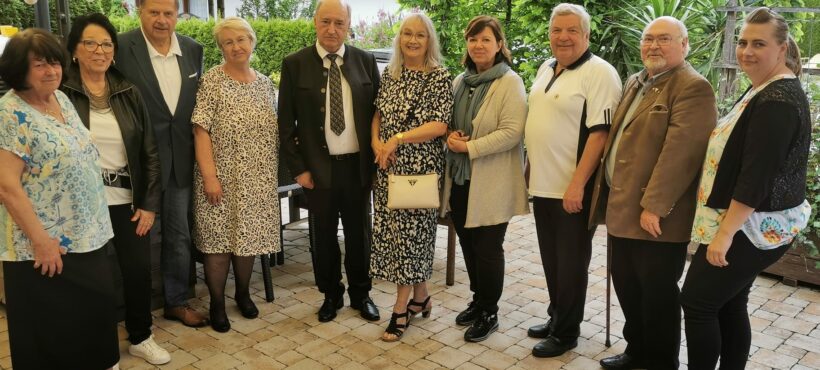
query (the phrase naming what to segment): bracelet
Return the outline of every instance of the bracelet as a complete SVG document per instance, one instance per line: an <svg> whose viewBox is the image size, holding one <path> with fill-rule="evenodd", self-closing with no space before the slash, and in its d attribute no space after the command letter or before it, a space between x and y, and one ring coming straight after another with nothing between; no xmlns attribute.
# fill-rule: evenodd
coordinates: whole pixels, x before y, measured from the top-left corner
<svg viewBox="0 0 820 370"><path fill-rule="evenodd" d="M404 143L404 133L402 132L399 133L394 136L397 138L398 142L399 146L400 145Z"/></svg>

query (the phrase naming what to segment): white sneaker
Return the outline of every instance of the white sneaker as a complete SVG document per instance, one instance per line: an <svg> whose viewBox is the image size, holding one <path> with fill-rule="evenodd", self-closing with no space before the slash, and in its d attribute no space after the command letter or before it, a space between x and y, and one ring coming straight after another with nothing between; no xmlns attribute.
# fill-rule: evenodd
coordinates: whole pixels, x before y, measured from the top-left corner
<svg viewBox="0 0 820 370"><path fill-rule="evenodd" d="M140 343L136 345L129 345L129 353L134 356L142 358L151 364L156 365L165 364L171 361L171 357L168 352L157 344L153 339L153 334L151 336Z"/></svg>

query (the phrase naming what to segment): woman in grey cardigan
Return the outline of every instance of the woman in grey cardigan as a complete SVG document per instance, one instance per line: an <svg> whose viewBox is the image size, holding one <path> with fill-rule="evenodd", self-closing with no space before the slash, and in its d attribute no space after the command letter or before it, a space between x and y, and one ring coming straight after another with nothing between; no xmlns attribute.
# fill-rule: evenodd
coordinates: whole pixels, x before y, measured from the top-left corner
<svg viewBox="0 0 820 370"><path fill-rule="evenodd" d="M522 139L527 110L525 89L521 78L510 69L510 55L501 26L497 19L487 16L477 16L471 20L465 32L467 51L463 60L466 70L454 80L454 107L447 140L446 171L441 214L449 211L457 232L468 272L473 299L469 306L456 317L456 324L472 326L463 334L466 341L475 342L483 341L498 328L497 311L503 285L504 267L503 241L509 219L513 216L529 213L523 170Z"/></svg>

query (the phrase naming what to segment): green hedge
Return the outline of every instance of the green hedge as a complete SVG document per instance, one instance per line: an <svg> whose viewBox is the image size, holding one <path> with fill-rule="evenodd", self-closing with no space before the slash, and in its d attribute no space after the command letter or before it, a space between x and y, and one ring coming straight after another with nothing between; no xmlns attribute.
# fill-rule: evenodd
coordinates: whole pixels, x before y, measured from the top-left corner
<svg viewBox="0 0 820 370"><path fill-rule="evenodd" d="M269 76L273 76L277 83L281 66L281 61L287 55L315 42L315 33L312 22L305 20L263 20L251 20L250 23L257 35L257 44L251 64L253 68ZM215 24L213 20L205 21L193 19L178 22L176 29L179 34L191 37L203 45L205 58L205 66L206 70L221 63L222 55L211 32ZM139 19L134 17L111 18L113 24L121 32L126 31L139 27Z"/></svg>

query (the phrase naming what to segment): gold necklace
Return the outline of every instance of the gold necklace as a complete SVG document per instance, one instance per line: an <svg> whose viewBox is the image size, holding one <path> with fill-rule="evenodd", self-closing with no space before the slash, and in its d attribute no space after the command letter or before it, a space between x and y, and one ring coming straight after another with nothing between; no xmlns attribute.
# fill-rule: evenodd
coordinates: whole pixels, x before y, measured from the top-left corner
<svg viewBox="0 0 820 370"><path fill-rule="evenodd" d="M104 110L109 108L109 97L110 95L109 86L106 79L104 85L99 94L96 94L91 91L85 83L82 84L85 93L88 97L91 108L97 110Z"/></svg>

